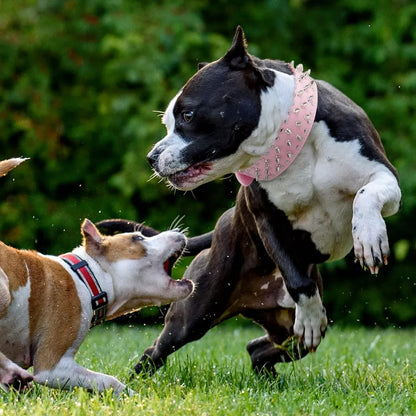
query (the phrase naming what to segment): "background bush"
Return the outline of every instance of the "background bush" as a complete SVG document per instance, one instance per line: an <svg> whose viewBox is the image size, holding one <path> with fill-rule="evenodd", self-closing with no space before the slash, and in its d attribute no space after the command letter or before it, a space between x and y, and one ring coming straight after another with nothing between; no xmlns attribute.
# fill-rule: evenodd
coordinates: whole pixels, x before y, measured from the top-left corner
<svg viewBox="0 0 416 416"><path fill-rule="evenodd" d="M388 155L399 171L404 198L401 213L387 221L393 254L389 265L377 278L363 273L350 259L325 266L326 284L325 301L330 316L338 322L350 323L360 321L370 325L407 325L416 323L415 298L416 246L415 235L416 177L415 173L416 135L416 31L416 4L411 0L350 0L316 1L310 0L216 1L215 5L207 0L132 1L128 0L18 0L3 0L0 7L0 132L1 158L24 155L31 159L2 181L0 189L1 240L13 245L58 254L80 243L79 226L85 216L95 221L112 217L135 219L161 229L167 228L177 216L184 216L183 223L193 235L210 230L222 211L232 206L237 186L235 178L225 178L189 193L172 192L155 180L149 182L151 171L144 157L152 145L165 134L158 115L188 77L194 73L198 62L218 59L229 47L236 25L241 24L246 32L251 54L301 63L312 69L312 75L332 83L365 108L381 135Z"/></svg>

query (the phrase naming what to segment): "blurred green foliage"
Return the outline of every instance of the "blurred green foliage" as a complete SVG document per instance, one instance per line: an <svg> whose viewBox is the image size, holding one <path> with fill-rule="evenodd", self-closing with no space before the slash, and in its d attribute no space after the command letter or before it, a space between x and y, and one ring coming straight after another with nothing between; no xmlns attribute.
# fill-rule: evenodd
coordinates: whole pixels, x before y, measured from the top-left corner
<svg viewBox="0 0 416 416"><path fill-rule="evenodd" d="M381 135L388 155L399 171L403 193L403 206L400 214L387 220L393 254L389 266L376 278L364 273L349 259L324 267L326 291L325 300L330 316L339 323L361 321L367 324L398 325L415 324L416 248L415 228L416 186L416 98L416 3L412 0L336 0L332 1L294 0L229 1L187 0L136 1L128 0L3 0L0 4L0 143L3 157L25 156L31 159L2 180L0 190L1 240L16 247L37 249L55 255L80 243L79 227L84 216L96 221L106 218L120 217L138 220L165 230L179 215L192 236L211 229L219 215L233 204L237 185L231 177L204 186L191 193L172 192L163 184L149 179L152 173L144 157L153 144L165 135L159 116L180 87L195 71L198 62L218 59L229 47L236 25L241 24L246 31L250 52L257 56L294 61L312 69L312 76L329 81L366 109Z"/></svg>

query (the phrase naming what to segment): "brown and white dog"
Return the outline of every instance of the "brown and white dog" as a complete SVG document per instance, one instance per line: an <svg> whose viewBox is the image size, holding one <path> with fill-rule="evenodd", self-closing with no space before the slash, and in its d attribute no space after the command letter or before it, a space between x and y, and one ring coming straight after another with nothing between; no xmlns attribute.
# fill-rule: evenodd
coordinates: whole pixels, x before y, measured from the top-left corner
<svg viewBox="0 0 416 416"><path fill-rule="evenodd" d="M91 326L147 306L165 304L186 298L193 291L193 283L186 279L174 280L167 274L186 246L186 238L182 232L175 230L167 231L148 238L138 231L110 236L102 236L93 223L86 218L81 227L83 243L70 253L59 256L44 255L34 251L18 250L0 242L0 383L20 389L25 387L30 380L55 388L68 388L78 386L100 391L110 388L118 395L127 387L114 377L88 370L75 362L74 357ZM0 177L22 162L21 158L0 162ZM33 365L33 376L25 370Z"/></svg>

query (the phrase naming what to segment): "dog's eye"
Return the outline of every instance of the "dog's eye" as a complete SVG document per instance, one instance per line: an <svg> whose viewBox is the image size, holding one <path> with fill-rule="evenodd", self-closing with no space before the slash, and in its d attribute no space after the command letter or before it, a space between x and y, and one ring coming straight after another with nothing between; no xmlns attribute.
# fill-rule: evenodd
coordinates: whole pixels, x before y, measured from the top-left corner
<svg viewBox="0 0 416 416"><path fill-rule="evenodd" d="M188 123L191 121L194 115L194 112L192 111L185 111L182 113L182 117L185 122Z"/></svg>
<svg viewBox="0 0 416 416"><path fill-rule="evenodd" d="M133 236L132 235L132 240L133 242L138 241L143 241L144 239L145 238L141 235L137 234Z"/></svg>

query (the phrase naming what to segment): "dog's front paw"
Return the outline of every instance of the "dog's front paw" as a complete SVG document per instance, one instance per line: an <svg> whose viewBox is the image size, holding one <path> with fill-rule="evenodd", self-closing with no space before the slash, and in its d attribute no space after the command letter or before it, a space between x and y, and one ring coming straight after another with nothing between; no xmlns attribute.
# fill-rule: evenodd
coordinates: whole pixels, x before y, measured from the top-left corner
<svg viewBox="0 0 416 416"><path fill-rule="evenodd" d="M298 302L297 302L296 307L294 329L294 334L300 337L304 344L310 352L314 352L319 345L325 333L328 323L324 306L323 306L319 295L317 292L314 296L310 297L301 294Z"/></svg>
<svg viewBox="0 0 416 416"><path fill-rule="evenodd" d="M368 268L372 274L378 274L379 268L382 264L387 265L387 259L390 253L386 226L384 220L380 214L374 215L370 218L366 218L362 217L357 219L353 217L353 227L352 231L354 247L354 253L357 260L363 268L369 267Z"/></svg>
<svg viewBox="0 0 416 416"><path fill-rule="evenodd" d="M153 352L154 348L155 347L149 347L143 354L140 359L138 363L134 366L134 370L136 374L147 373L145 374L151 375L157 371L163 364L164 363L162 359L158 359L154 360L151 356L151 352Z"/></svg>

